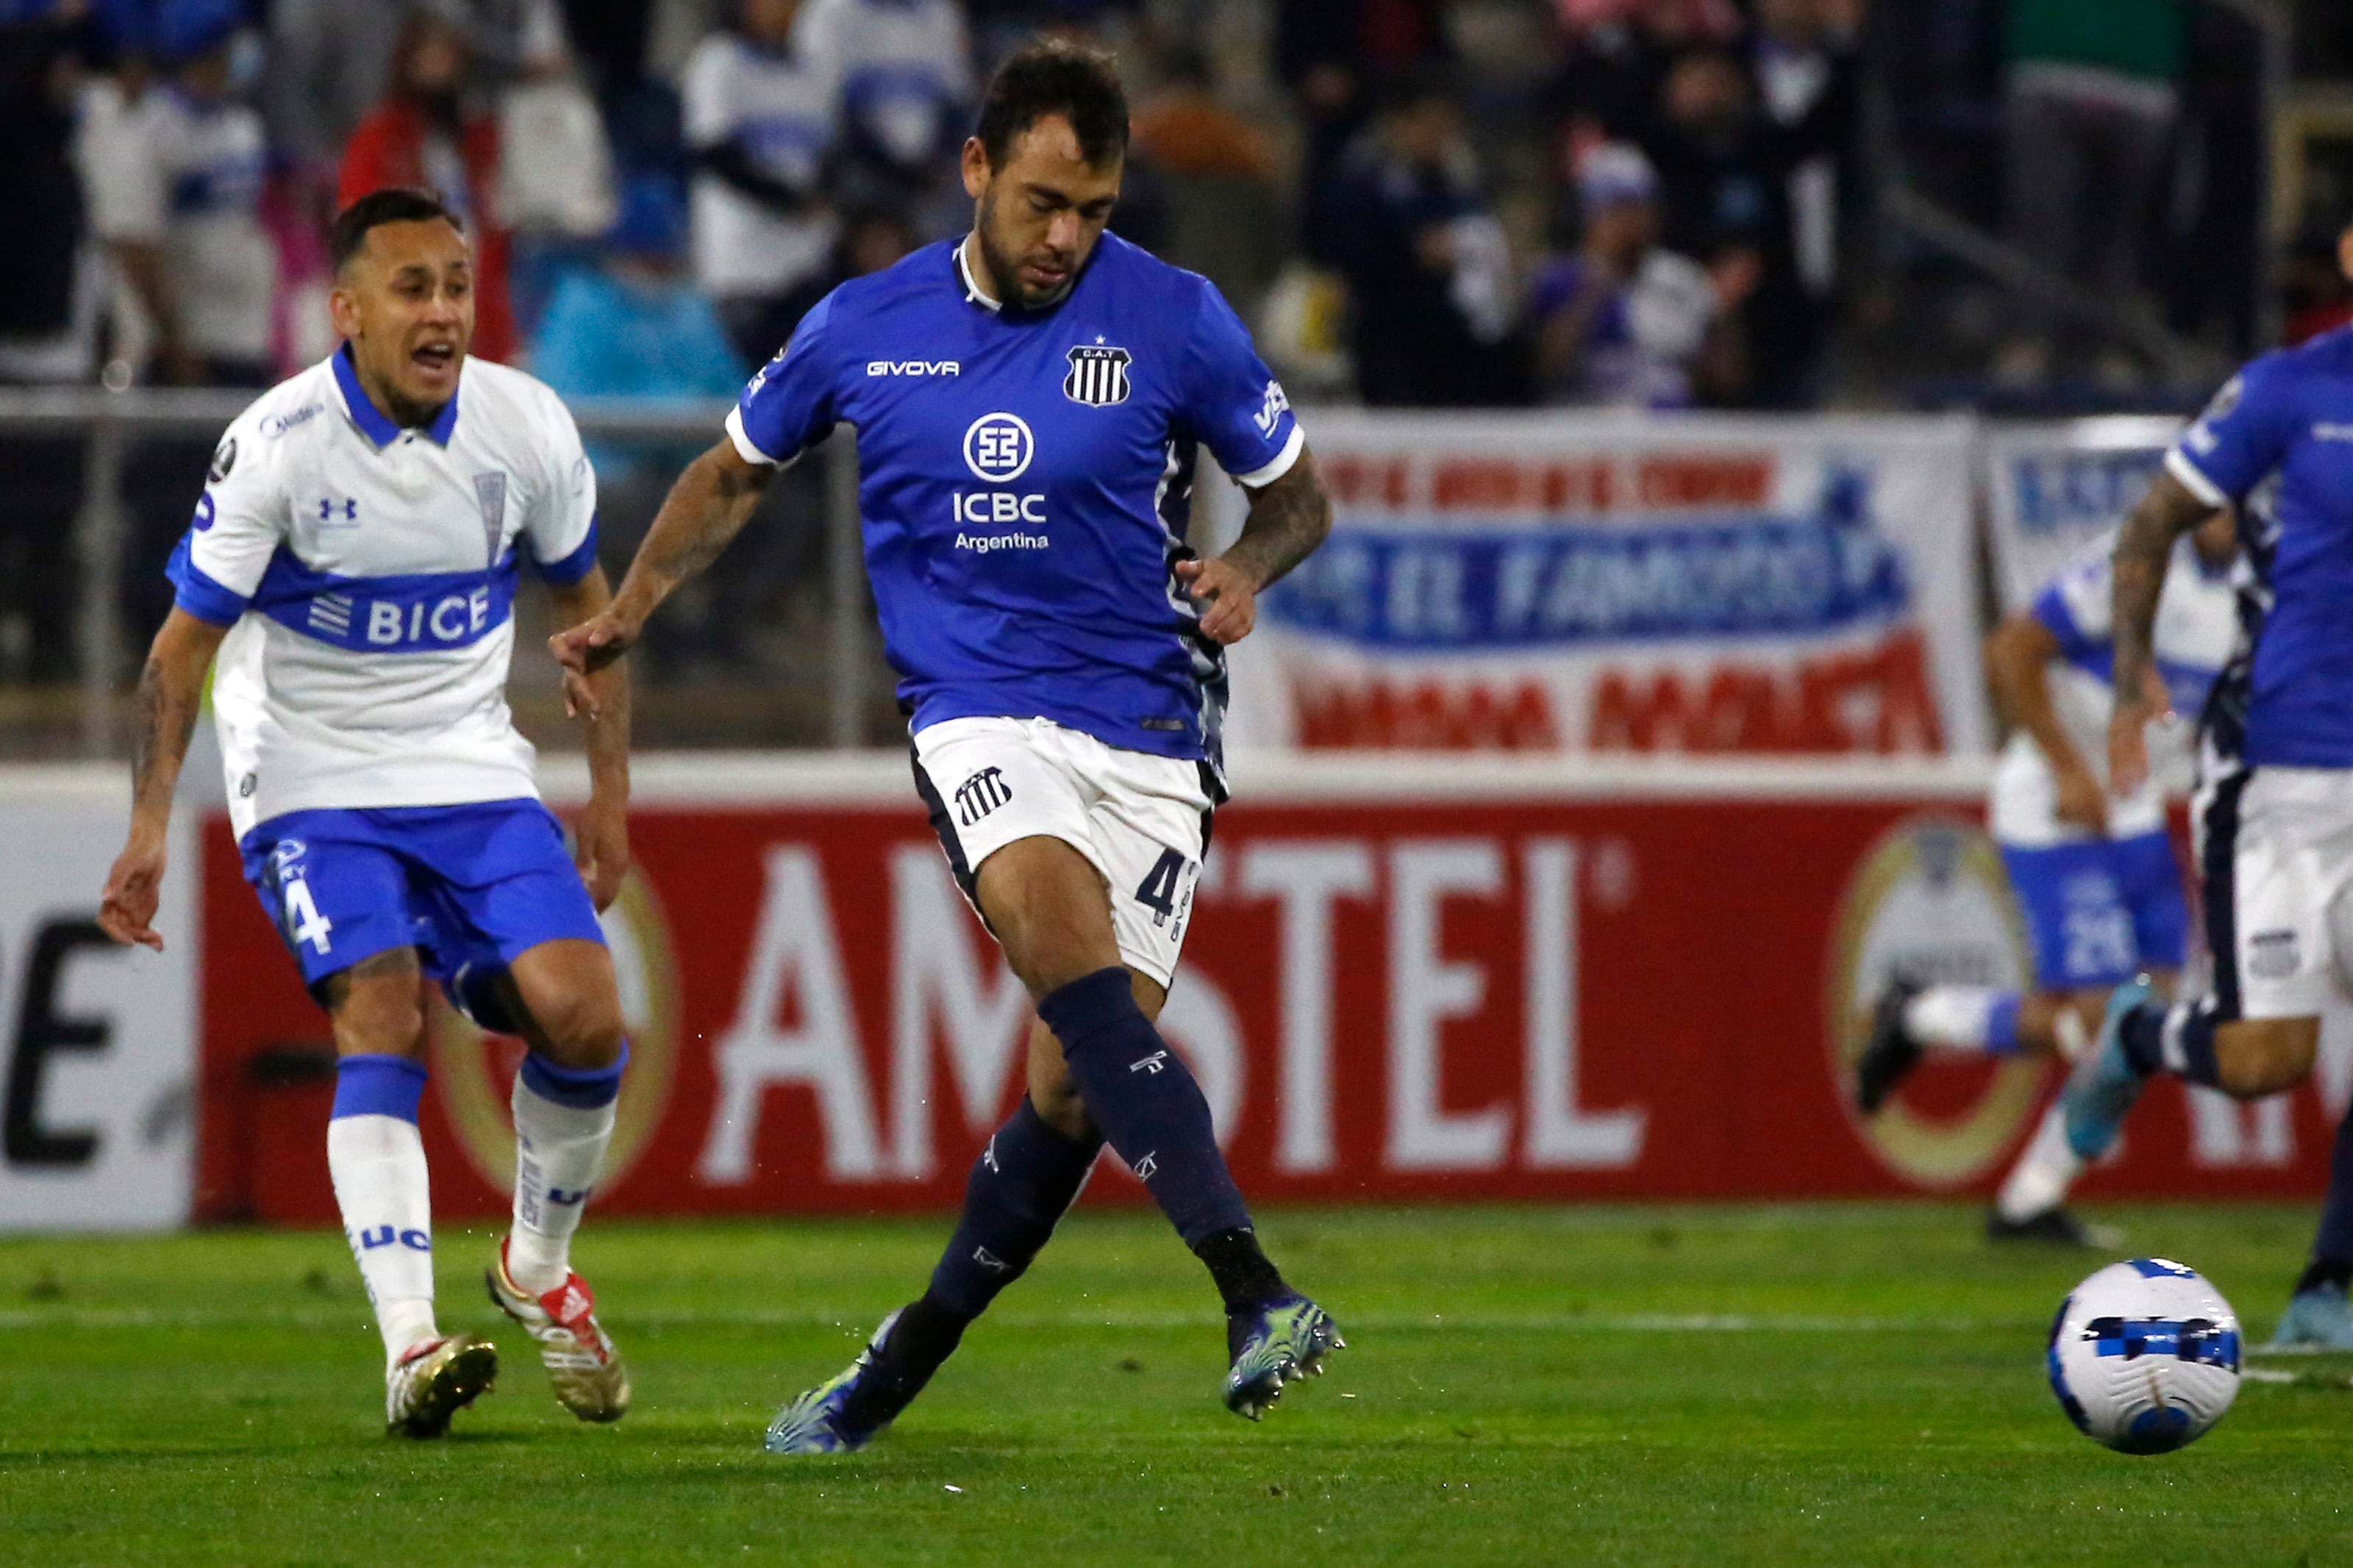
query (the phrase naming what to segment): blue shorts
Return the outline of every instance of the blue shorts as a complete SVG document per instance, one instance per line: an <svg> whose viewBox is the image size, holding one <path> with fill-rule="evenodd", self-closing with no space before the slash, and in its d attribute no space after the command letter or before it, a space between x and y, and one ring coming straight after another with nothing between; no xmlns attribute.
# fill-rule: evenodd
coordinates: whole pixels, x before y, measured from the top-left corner
<svg viewBox="0 0 2353 1568"><path fill-rule="evenodd" d="M2144 969L2179 969L2185 959L2189 916L2179 866L2168 835L2158 832L2121 840L2097 840L2037 848L2000 847L2012 888L2026 915L2034 951L2036 988L2048 991L2103 988L2121 984Z"/></svg>
<svg viewBox="0 0 2353 1568"><path fill-rule="evenodd" d="M446 982L466 966L502 969L531 946L562 938L603 941L592 902L564 843L560 824L539 801L526 798L446 806L296 811L258 824L240 842L244 870L311 985L381 952L413 945L427 976Z"/></svg>

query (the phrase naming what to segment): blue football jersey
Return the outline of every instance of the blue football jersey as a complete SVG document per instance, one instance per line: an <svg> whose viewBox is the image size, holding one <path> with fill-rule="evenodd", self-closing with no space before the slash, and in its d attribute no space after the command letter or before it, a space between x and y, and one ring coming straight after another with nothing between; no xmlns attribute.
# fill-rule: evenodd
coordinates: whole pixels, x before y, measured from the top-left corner
<svg viewBox="0 0 2353 1568"><path fill-rule="evenodd" d="M1043 717L1125 749L1219 764L1219 730L1225 692L1223 651L1198 633L1199 614L1172 574L1194 552L1185 541L1197 450L1205 444L1227 473L1252 485L1272 481L1295 462L1303 441L1285 397L1234 313L1210 284L1107 234L1064 301L1039 313L997 308L965 275L960 241L925 247L885 271L843 284L808 312L785 350L750 382L727 424L737 450L750 462L789 463L841 422L857 430L864 552L884 640L913 730L956 717Z"/></svg>
<svg viewBox="0 0 2353 1568"><path fill-rule="evenodd" d="M2254 765L2353 768L2353 329L2341 329L2256 360L2227 384L2167 456L2168 470L2203 501L2238 506L2242 544L2254 578L2241 605L2248 648L2219 684L2209 717L2214 744Z"/></svg>

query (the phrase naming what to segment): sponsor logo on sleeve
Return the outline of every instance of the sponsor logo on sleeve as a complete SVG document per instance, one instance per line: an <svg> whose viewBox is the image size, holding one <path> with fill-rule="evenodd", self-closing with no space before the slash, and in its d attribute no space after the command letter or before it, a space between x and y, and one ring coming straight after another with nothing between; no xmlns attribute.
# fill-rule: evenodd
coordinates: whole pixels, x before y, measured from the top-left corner
<svg viewBox="0 0 2353 1568"><path fill-rule="evenodd" d="M1286 394L1278 380L1270 379L1265 387L1260 410L1253 417L1253 422L1262 437L1271 438L1279 424L1282 415L1292 408Z"/></svg>
<svg viewBox="0 0 2353 1568"><path fill-rule="evenodd" d="M216 483L226 479L233 469L237 454L237 443L233 436L223 440L216 448L208 468L207 481Z"/></svg>

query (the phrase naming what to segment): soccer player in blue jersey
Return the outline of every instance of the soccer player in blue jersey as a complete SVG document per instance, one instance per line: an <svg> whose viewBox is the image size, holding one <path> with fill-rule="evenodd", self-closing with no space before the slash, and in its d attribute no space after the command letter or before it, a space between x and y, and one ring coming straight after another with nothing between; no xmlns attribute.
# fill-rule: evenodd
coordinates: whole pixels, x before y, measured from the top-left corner
<svg viewBox="0 0 2353 1568"><path fill-rule="evenodd" d="M468 357L474 320L472 259L458 218L427 192L388 188L360 198L335 219L331 237L337 353L265 394L229 426L169 570L176 599L142 669L130 839L107 879L99 924L118 941L153 945L171 803L209 669L233 826L248 878L332 1026L339 1072L325 1143L335 1196L386 1351L386 1430L398 1436L436 1437L495 1377L497 1351L486 1338L436 1327L429 1184L417 1112L427 1078L425 1000L436 982L479 1020L527 1040L512 1101L518 1142L513 1225L486 1271L492 1298L533 1336L559 1401L584 1420L617 1420L629 1404L628 1374L567 1251L609 1140L627 1052L616 975L596 917L627 872L628 700L623 671L600 678L599 714L587 737L593 793L572 855L535 789L532 747L515 730L504 698L521 565L545 580L558 622L584 620L609 597L596 555L596 484L571 416L550 389L521 372Z"/></svg>
<svg viewBox="0 0 2353 1568"><path fill-rule="evenodd" d="M1038 1005L1024 1102L972 1167L961 1220L923 1295L885 1320L854 1366L785 1407L767 1435L775 1452L831 1452L864 1446L912 1400L998 1291L1025 1271L1078 1194L1105 1141L1141 1179L1221 1291L1229 1325L1228 1407L1254 1419L1341 1342L1331 1318L1285 1282L1260 1248L1193 1075L1154 1026L1181 948L1220 783L1223 647L1251 630L1255 595L1314 549L1331 514L1287 400L1215 288L1103 232L1119 191L1128 130L1124 94L1104 55L1044 41L1014 55L994 79L961 160L974 229L829 294L744 392L721 441L682 474L607 610L551 642L575 681L619 657L668 592L719 554L773 475L843 422L857 428L866 563L913 734L915 781L953 870ZM1197 453L1202 444L1250 492L1248 523L1226 553L1201 560L1185 540Z"/></svg>
<svg viewBox="0 0 2353 1568"><path fill-rule="evenodd" d="M2149 772L2143 730L2154 714L2151 633L2175 541L2225 506L2236 506L2253 583L2242 594L2242 647L2209 700L2196 818L2213 979L2208 994L2166 1005L2134 984L2112 995L2096 1045L2084 1058L2063 1095L2069 1142L2085 1161L2105 1153L2147 1078L2166 1071L2246 1100L2295 1087L2312 1073L2325 998L2353 956L2353 329L2340 329L2248 364L2185 432L2117 539L2114 574L2115 709L2108 732L2111 789L2131 791ZM2279 1327L2278 1341L2353 1348L2346 1285L2353 1277L2353 1120L2337 1136L2331 1194L2313 1257Z"/></svg>

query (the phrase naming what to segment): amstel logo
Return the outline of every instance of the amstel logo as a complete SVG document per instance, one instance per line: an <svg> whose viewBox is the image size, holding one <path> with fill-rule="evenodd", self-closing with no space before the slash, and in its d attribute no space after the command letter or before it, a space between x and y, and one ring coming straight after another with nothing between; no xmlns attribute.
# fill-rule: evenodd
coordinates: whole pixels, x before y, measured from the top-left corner
<svg viewBox="0 0 2353 1568"><path fill-rule="evenodd" d="M2026 988L2032 973L2029 939L1995 846L1979 829L1957 820L1922 817L1902 822L1882 837L1857 868L1843 899L1831 952L1826 1004L1831 1063L1841 1102L1852 1115L1853 1065L1867 1043L1876 997L1894 980ZM1977 1063L1915 1076L1878 1116L1858 1124L1867 1142L1887 1165L1920 1187L1947 1188L1966 1184L1989 1169L2011 1143L2036 1106L2045 1067L2038 1060L2012 1058L1989 1067ZM1963 1083L1972 1087L1953 1108L1949 1092ZM1939 1100L1948 1109L1923 1110L1920 1103Z"/></svg>
<svg viewBox="0 0 2353 1568"><path fill-rule="evenodd" d="M600 921L614 963L630 1044L630 1060L616 1110L616 1126L596 1191L602 1195L617 1190L659 1123L674 1079L678 1012L674 959L666 921L648 880L634 868ZM496 1190L510 1190L514 1179L513 1133L510 1104L513 1078L524 1049L520 1038L486 1035L445 1003L435 1007L431 1044L433 1081L471 1165Z"/></svg>

